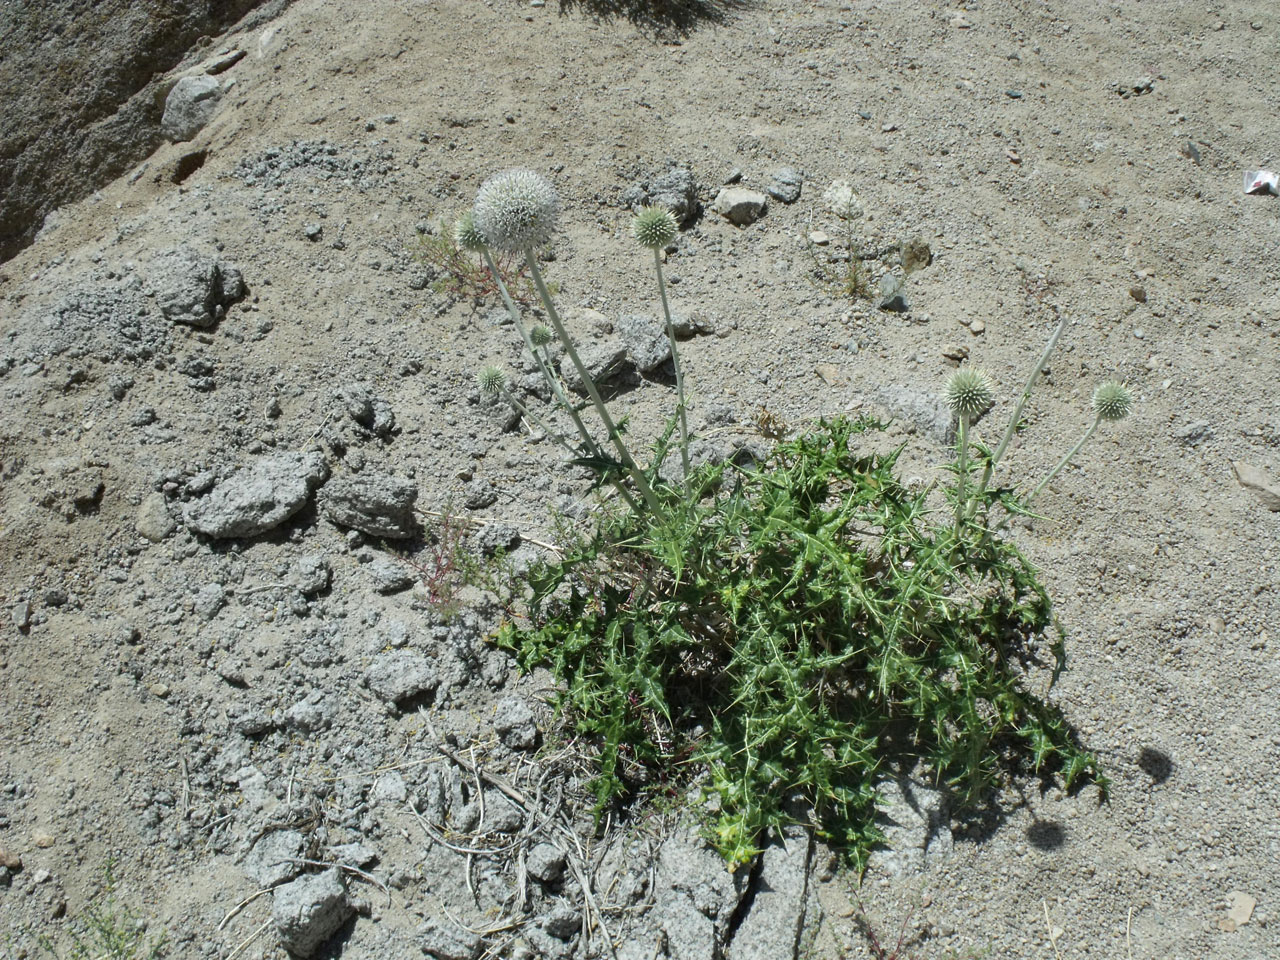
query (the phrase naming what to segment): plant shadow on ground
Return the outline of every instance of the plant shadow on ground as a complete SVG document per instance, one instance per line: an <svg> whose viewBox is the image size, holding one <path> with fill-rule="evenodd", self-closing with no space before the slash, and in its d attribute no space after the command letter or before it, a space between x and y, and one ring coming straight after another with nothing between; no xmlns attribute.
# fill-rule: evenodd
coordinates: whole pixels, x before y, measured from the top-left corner
<svg viewBox="0 0 1280 960"><path fill-rule="evenodd" d="M580 11L602 21L627 20L638 28L657 37L670 36L687 36L703 25L710 24L718 25L727 23L733 12L755 6L759 0L559 0L559 8L562 14Z"/></svg>

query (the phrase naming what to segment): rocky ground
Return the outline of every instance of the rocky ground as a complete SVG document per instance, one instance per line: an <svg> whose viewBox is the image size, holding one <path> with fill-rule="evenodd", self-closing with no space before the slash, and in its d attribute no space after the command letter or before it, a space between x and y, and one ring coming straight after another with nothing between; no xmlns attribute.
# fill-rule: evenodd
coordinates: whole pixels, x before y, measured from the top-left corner
<svg viewBox="0 0 1280 960"><path fill-rule="evenodd" d="M1280 950L1278 559L1280 524L1280 197L1243 193L1243 171L1279 167L1280 17L1262 1L1109 5L1049 0L928 3L540 0L299 0L269 21L249 21L197 51L171 76L170 140L98 192L51 215L35 242L0 267L0 676L0 957L73 956L72 935L96 916L166 939L171 957L595 957L678 960L871 956L863 918L891 945L904 921L912 956L1262 960ZM642 442L672 409L673 383L645 348L657 304L646 260L626 235L633 202L683 203L684 230L667 260L696 427L710 456L763 442L758 427L862 410L893 416L908 475L933 479L949 454L939 392L957 361L984 366L998 383L1001 423L1059 314L1070 321L1008 462L1009 480L1039 478L1085 425L1094 383L1118 376L1137 393L1135 416L1098 436L1037 503L1049 519L1015 531L1057 601L1072 664L1052 692L1114 781L1111 800L1018 783L974 812L916 783L885 786L894 844L858 884L801 830L773 843L754 870L728 874L701 840L686 797L591 826L583 751L557 731L547 676L522 676L487 639L502 612L491 596L450 576L454 559L504 549L526 564L591 508L587 479L474 387L473 372L489 362L529 372L496 302L449 294L423 253L492 172L519 165L544 173L562 194L563 223L544 264L576 333L612 365L614 403ZM874 253L872 298L851 299L815 280L814 260L837 272L844 226L824 198L837 180L862 195L856 242ZM932 260L898 285L898 244L910 237Z"/></svg>

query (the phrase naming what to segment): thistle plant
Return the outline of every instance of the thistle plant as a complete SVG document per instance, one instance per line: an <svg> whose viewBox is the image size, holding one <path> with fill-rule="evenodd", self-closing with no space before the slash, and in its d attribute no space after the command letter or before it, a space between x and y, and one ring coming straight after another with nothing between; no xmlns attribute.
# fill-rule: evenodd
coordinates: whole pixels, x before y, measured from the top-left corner
<svg viewBox="0 0 1280 960"><path fill-rule="evenodd" d="M1097 387L1093 395L1092 404L1095 414L1094 420L1076 444L1067 452L1050 472L1025 499L1027 506L1032 503L1048 483L1063 470L1084 445L1093 435L1102 421L1115 422L1121 420L1128 416L1132 408L1133 398L1131 391L1120 382L1112 380L1105 382Z"/></svg>
<svg viewBox="0 0 1280 960"><path fill-rule="evenodd" d="M597 752L596 813L645 793L680 797L696 782L715 802L706 833L732 866L746 865L760 852L765 833L800 818L860 865L876 840L876 784L887 772L918 766L971 802L1014 774L1059 772L1067 787L1107 781L1060 709L1039 694L1032 671L1065 668L1065 642L1038 574L1011 539L989 535L986 510L998 502L1014 512L1024 506L1012 490L989 487L1061 326L1040 357L994 454L976 436L975 423L996 399L992 377L972 367L958 372L947 385L947 402L959 420L953 514L931 516L930 492L909 489L895 469L900 451L880 455L858 449L883 425L871 420L825 420L779 440L770 457L750 468L727 462L690 469L685 390L660 253L676 236L675 221L665 209L643 209L630 224L634 240L652 252L676 377L677 409L647 471L637 466L561 319L534 254L555 230L560 204L549 182L529 171L508 171L483 184L471 219L457 225L457 243L477 246L492 268L494 254L523 256L548 322L529 326L504 290L506 307L552 392L552 402L572 416L580 443L554 433L514 396L501 368L485 368L476 376L482 391L504 397L622 493L630 510L601 512L581 537L528 573L525 616L508 619L496 638L526 669L547 666L559 682L559 707ZM1120 384L1104 384L1094 396L1095 422L1053 473L1064 466L1102 422L1126 415L1133 398ZM685 473L682 490L653 489L659 461L678 425ZM556 339L581 378L590 401L576 407L553 368L548 348ZM597 444L580 414L593 406L609 437ZM841 208L846 223L861 210L851 189Z"/></svg>
<svg viewBox="0 0 1280 960"><path fill-rule="evenodd" d="M548 317L602 422L622 466L654 515L663 514L663 506L623 441L620 432L565 327L538 264L535 249L549 240L557 225L560 201L553 187L541 176L529 170L511 170L493 176L480 187L474 209L474 223L488 250L495 249L522 255ZM544 366L543 372L567 409L574 409L556 385L556 380ZM534 345L521 324L521 330L531 351ZM514 317L518 314L513 304L508 301L508 308ZM589 436L583 427L584 441Z"/></svg>
<svg viewBox="0 0 1280 960"><path fill-rule="evenodd" d="M974 369L964 369L957 372L949 382L946 395L947 404L959 420L957 467L957 484L955 517L957 536L968 507L966 492L969 468L967 460L970 425L989 408L994 401L993 383L985 371Z"/></svg>
<svg viewBox="0 0 1280 960"><path fill-rule="evenodd" d="M662 266L661 251L674 240L679 229L674 216L669 210L659 207L649 207L642 210L632 221L633 236L640 245L652 251L658 283L666 330L670 346L677 387L677 411L681 433L681 450L683 473L687 487L690 472L687 409L682 370L676 336L669 306Z"/></svg>

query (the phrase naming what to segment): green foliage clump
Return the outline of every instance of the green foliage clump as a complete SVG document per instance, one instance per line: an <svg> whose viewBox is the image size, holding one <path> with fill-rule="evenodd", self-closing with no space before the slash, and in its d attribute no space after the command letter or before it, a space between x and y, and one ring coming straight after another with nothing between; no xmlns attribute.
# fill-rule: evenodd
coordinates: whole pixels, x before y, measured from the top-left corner
<svg viewBox="0 0 1280 960"><path fill-rule="evenodd" d="M143 919L129 906L116 897L115 858L108 858L104 868L104 883L102 893L92 900L69 932L69 945L65 960L158 960L168 954L167 939L164 933L151 936ZM54 958L62 957L50 937L42 935L38 941L42 949Z"/></svg>
<svg viewBox="0 0 1280 960"><path fill-rule="evenodd" d="M529 622L504 626L497 639L527 668L547 664L564 687L560 704L579 732L599 744L599 769L593 785L601 808L648 785L684 785L699 771L711 808L710 839L731 864L746 863L757 853L765 830L799 819L811 819L821 837L845 849L859 866L878 834L874 824L876 780L920 763L970 802L1011 771L1057 769L1068 787L1087 780L1106 786L1095 759L1080 746L1060 711L1033 691L1030 670L1064 667L1063 638L1036 572L1011 541L995 535L982 522L990 505L1019 506L1007 490L975 491L957 487L957 522L935 522L926 508L927 491L910 491L894 472L898 453L857 453L880 423L836 419L776 448L767 462L752 470L725 464L695 472L680 491L658 485L655 467L647 472L664 504L661 512L638 510L604 520L590 538L533 573Z"/></svg>

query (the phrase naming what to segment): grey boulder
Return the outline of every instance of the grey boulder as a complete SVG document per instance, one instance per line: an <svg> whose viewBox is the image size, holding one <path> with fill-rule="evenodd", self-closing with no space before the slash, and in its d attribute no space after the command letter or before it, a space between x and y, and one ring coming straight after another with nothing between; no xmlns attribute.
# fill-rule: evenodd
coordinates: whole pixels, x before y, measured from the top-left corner
<svg viewBox="0 0 1280 960"><path fill-rule="evenodd" d="M762 216L767 206L767 197L760 192L738 187L726 187L721 189L712 205L712 209L723 216L733 224L743 226L754 222Z"/></svg>
<svg viewBox="0 0 1280 960"><path fill-rule="evenodd" d="M578 351L582 363L592 380L598 385L607 383L623 372L627 367L627 347L623 342L614 339L596 344L584 344ZM586 394L586 386L575 365L567 355L560 362L560 371L566 385L575 392Z"/></svg>
<svg viewBox="0 0 1280 960"><path fill-rule="evenodd" d="M789 204L798 200L801 194L803 179L802 175L794 168L789 166L785 166L777 169L773 172L771 180L765 191L772 197L785 204Z"/></svg>
<svg viewBox="0 0 1280 960"><path fill-rule="evenodd" d="M222 85L216 78L205 75L185 77L177 82L166 98L161 124L163 135L175 142L191 140L211 119L222 96Z"/></svg>
<svg viewBox="0 0 1280 960"><path fill-rule="evenodd" d="M185 519L188 527L207 536L218 539L256 536L272 529L291 517L304 507L311 494L328 476L328 467L319 453L286 453L263 458L250 468L243 470L216 486L210 494L187 505Z"/></svg>
<svg viewBox="0 0 1280 960"><path fill-rule="evenodd" d="M296 957L306 958L313 956L319 949L355 912L355 906L349 901L340 870L336 867L319 874L304 876L275 889L272 916L282 946Z"/></svg>
<svg viewBox="0 0 1280 960"><path fill-rule="evenodd" d="M621 315L615 328L624 342L632 360L638 369L645 373L651 372L671 358L671 346L666 330L665 320L646 314Z"/></svg>
<svg viewBox="0 0 1280 960"><path fill-rule="evenodd" d="M413 509L418 495L417 486L411 481L377 473L340 475L324 487L320 499L320 507L325 517L337 525L358 530L372 536L396 539L410 538L418 531Z"/></svg>
<svg viewBox="0 0 1280 960"><path fill-rule="evenodd" d="M387 703L399 705L434 692L439 684L439 676L429 661L419 654L404 650L382 653L377 656L365 673L365 683L374 694Z"/></svg>
<svg viewBox="0 0 1280 960"><path fill-rule="evenodd" d="M243 298L246 292L242 275L238 269L187 245L163 251L153 259L148 269L148 277L161 312L170 321L200 328L211 328L225 313L227 307Z"/></svg>

